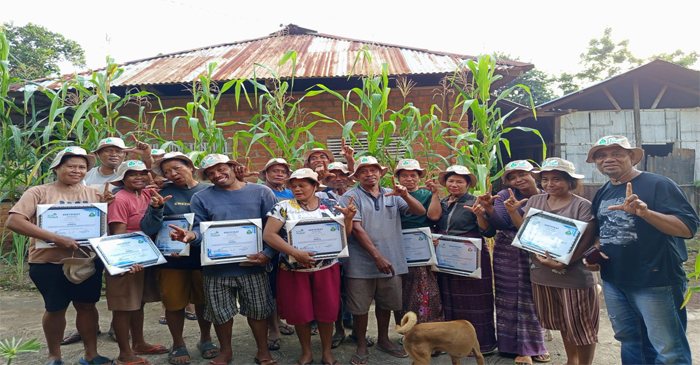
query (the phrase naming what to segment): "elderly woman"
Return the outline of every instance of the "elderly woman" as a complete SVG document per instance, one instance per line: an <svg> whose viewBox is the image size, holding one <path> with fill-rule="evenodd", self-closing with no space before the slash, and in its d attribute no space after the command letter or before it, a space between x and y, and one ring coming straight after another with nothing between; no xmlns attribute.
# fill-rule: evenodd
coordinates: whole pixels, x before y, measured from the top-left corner
<svg viewBox="0 0 700 365"><path fill-rule="evenodd" d="M591 202L573 193L584 176L575 173L575 166L570 162L560 158L549 158L543 162L541 171L537 172L541 178L541 184L546 193L518 200L513 193L504 204L515 226L519 228L522 224L524 215L532 208L589 223L568 266L552 259L547 252L543 255L530 254L532 263L530 276L532 283L533 296L540 322L543 328L561 331L569 364L589 364L593 361L599 322L599 313L598 298L594 277L581 260L582 255L593 243L595 227L594 217L590 210ZM517 209L526 202L521 215Z"/></svg>
<svg viewBox="0 0 700 365"><path fill-rule="evenodd" d="M403 316L409 311L416 313L419 323L443 321L442 305L437 280L435 275L428 266L408 267L408 274L402 277L402 310L395 313L396 324L400 324ZM425 176L426 171L422 169L418 161L414 159L403 159L398 162L395 168L394 173L400 184L407 188L408 193L421 203L427 212L431 204L433 195L437 195L437 186L430 180L425 188L419 188L420 179ZM410 216L401 216L402 229L431 227L432 223L426 215L414 215ZM439 205L439 200L433 203Z"/></svg>
<svg viewBox="0 0 700 365"><path fill-rule="evenodd" d="M490 191L479 197L485 210L488 224L498 230L495 240L493 262L498 349L500 353L509 353L518 355L515 360L516 365L532 364L532 360L540 362L550 362L551 358L544 345L544 332L537 317L531 289L529 252L510 246L517 231L504 205L504 201L510 197L509 189L504 189L493 197ZM525 160L516 160L507 164L501 178L505 185L512 188L516 199L523 199L542 193L533 175L534 166ZM522 214L522 208L517 211Z"/></svg>
<svg viewBox="0 0 700 365"><path fill-rule="evenodd" d="M11 231L30 237L29 258L29 275L44 299L45 311L42 321L42 325L47 344L49 365L62 365L61 338L66 325L66 312L71 301L76 311L76 325L82 336L84 347L83 357L79 360L81 364L112 364L111 360L98 354L97 349L98 314L94 304L99 301L101 292L103 264L99 259L94 260L95 273L80 283L71 282L63 273L64 259L74 257L85 257L79 250L78 242L73 238L57 234L43 229L36 224L36 212L38 204L74 203L97 203L101 201L100 190L80 184L97 159L92 155L88 155L82 147L71 146L60 151L49 167L56 174L56 182L32 187L26 191L10 211L6 225ZM36 249L36 239L54 243L54 248Z"/></svg>
<svg viewBox="0 0 700 365"><path fill-rule="evenodd" d="M280 252L280 266L277 289L279 298L294 298L294 300L280 301L278 309L281 317L286 319L288 323L294 325L302 348L302 354L298 364L308 364L313 362L311 347L311 321L317 319L322 345L322 363L333 364L339 363L334 359L331 349L333 327L340 305L340 270L337 259L325 259L315 260L312 252L298 250L286 242L286 222L317 218L334 217L344 215L346 234L350 235L352 228L352 222L356 209L352 204L346 208L338 207L336 201L318 198L315 193L320 185L317 174L307 167L294 172L287 181L287 187L291 189L295 198L277 203L268 214L269 218L264 229L263 239L273 248Z"/></svg>
<svg viewBox="0 0 700 365"><path fill-rule="evenodd" d="M168 349L160 345L151 345L145 341L143 331L144 314L143 305L147 302L155 302L160 299L157 290L148 279L152 277L139 265L134 265L130 273L123 275L105 275L106 283L106 296L108 309L113 312L113 326L119 349L118 363L149 363L135 355L168 353ZM108 206L108 222L111 235L141 231L140 223L154 194L152 189L144 189L149 180L149 170L143 162L138 160L123 161L117 170L117 177L111 181L112 185L124 188L115 194L114 201ZM132 338L132 346L129 345L129 333Z"/></svg>
<svg viewBox="0 0 700 365"><path fill-rule="evenodd" d="M488 246L483 242L481 253L481 279L469 278L448 274L441 273L438 277L445 320L467 319L475 327L480 346L480 351L484 354L495 352L497 345L495 335L493 290L490 257ZM467 192L469 188L473 188L477 184L476 176L465 167L460 165L449 166L446 171L440 172L438 180L441 185L447 188L449 196L439 200L438 194L433 194L427 218L437 222L438 233L455 236L470 237L483 240L483 236L492 237L496 234L494 227L489 227L484 216L483 208L478 205L479 198ZM475 214L472 210L476 210L480 214Z"/></svg>
<svg viewBox="0 0 700 365"><path fill-rule="evenodd" d="M200 331L200 338L197 346L203 358L208 359L214 358L218 353L218 349L210 340L211 323L205 320L203 314L205 301L204 296L200 257L200 246L191 246L189 256L181 256L174 254L166 256L167 264L158 266L156 278L162 298L167 324L173 340L173 348L169 355L169 362L173 364L186 364L191 361L183 336L186 307L190 302L194 304ZM153 193L147 210L140 222L141 230L150 235L158 234L165 216L191 213L190 200L195 193L213 185L208 183L201 183L194 179L195 165L187 156L179 152L169 152L153 163L153 172L159 177L169 180L170 184L159 192Z"/></svg>

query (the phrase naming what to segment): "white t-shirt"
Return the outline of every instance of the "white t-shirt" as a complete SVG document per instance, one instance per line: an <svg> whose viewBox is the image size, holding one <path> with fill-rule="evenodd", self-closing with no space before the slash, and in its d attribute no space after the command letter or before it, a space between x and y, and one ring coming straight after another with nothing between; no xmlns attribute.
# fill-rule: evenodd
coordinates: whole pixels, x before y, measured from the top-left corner
<svg viewBox="0 0 700 365"><path fill-rule="evenodd" d="M87 172L82 182L83 185L91 186L96 188L101 191L103 191L105 183L114 180L117 176L116 170L113 174L107 175L101 174L99 170L99 165ZM116 186L110 184L110 190L113 190Z"/></svg>

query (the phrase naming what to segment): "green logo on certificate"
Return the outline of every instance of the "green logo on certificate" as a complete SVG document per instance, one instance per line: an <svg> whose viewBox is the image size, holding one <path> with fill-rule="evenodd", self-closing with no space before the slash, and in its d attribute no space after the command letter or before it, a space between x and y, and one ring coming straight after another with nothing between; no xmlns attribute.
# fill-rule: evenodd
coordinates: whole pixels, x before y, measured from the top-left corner
<svg viewBox="0 0 700 365"><path fill-rule="evenodd" d="M253 231L251 230L247 230L246 234L253 234Z"/></svg>
<svg viewBox="0 0 700 365"><path fill-rule="evenodd" d="M138 242L139 243L143 243L146 242L142 239L138 239L137 243Z"/></svg>
<svg viewBox="0 0 700 365"><path fill-rule="evenodd" d="M567 235L572 235L572 231L570 230L568 230L564 233Z"/></svg>
<svg viewBox="0 0 700 365"><path fill-rule="evenodd" d="M425 239L421 236L419 236L418 239L418 241L422 241Z"/></svg>
<svg viewBox="0 0 700 365"><path fill-rule="evenodd" d="M336 231L337 229L335 227L331 227L330 230L332 232Z"/></svg>
<svg viewBox="0 0 700 365"><path fill-rule="evenodd" d="M219 231L213 231L215 232L211 233L211 237L218 237L220 236Z"/></svg>
<svg viewBox="0 0 700 365"><path fill-rule="evenodd" d="M58 218L58 215L55 213L51 213L53 214L50 214L46 217L49 218Z"/></svg>
<svg viewBox="0 0 700 365"><path fill-rule="evenodd" d="M97 215L93 212L92 211L89 215L89 217L94 217Z"/></svg>

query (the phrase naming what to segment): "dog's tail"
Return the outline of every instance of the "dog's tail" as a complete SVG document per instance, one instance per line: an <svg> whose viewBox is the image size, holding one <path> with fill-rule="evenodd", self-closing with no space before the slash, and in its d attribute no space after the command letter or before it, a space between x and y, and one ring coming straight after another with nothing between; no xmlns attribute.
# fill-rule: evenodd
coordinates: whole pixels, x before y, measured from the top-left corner
<svg viewBox="0 0 700 365"><path fill-rule="evenodd" d="M410 311L405 314L403 318L402 317L401 325L396 325L396 329L397 333L401 334L405 334L412 329L417 322L417 316L414 312Z"/></svg>

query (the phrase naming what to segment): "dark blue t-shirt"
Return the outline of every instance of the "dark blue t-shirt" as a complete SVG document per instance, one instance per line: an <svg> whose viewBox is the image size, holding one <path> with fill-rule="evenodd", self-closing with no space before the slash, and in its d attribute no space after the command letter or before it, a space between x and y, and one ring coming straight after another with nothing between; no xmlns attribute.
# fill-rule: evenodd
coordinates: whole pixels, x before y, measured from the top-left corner
<svg viewBox="0 0 700 365"><path fill-rule="evenodd" d="M640 217L617 210L607 210L609 206L622 204L626 196L626 184L614 185L608 182L597 191L592 202L592 211L597 219L601 249L610 259L601 263L601 275L603 279L617 285L646 286L664 286L686 281L686 276L682 264L688 257L684 238L671 236L663 233ZM648 205L648 209L664 214L676 216L695 234L698 228L698 216L693 209L684 192L671 180L663 176L642 171L640 175L631 180L633 193Z"/></svg>

